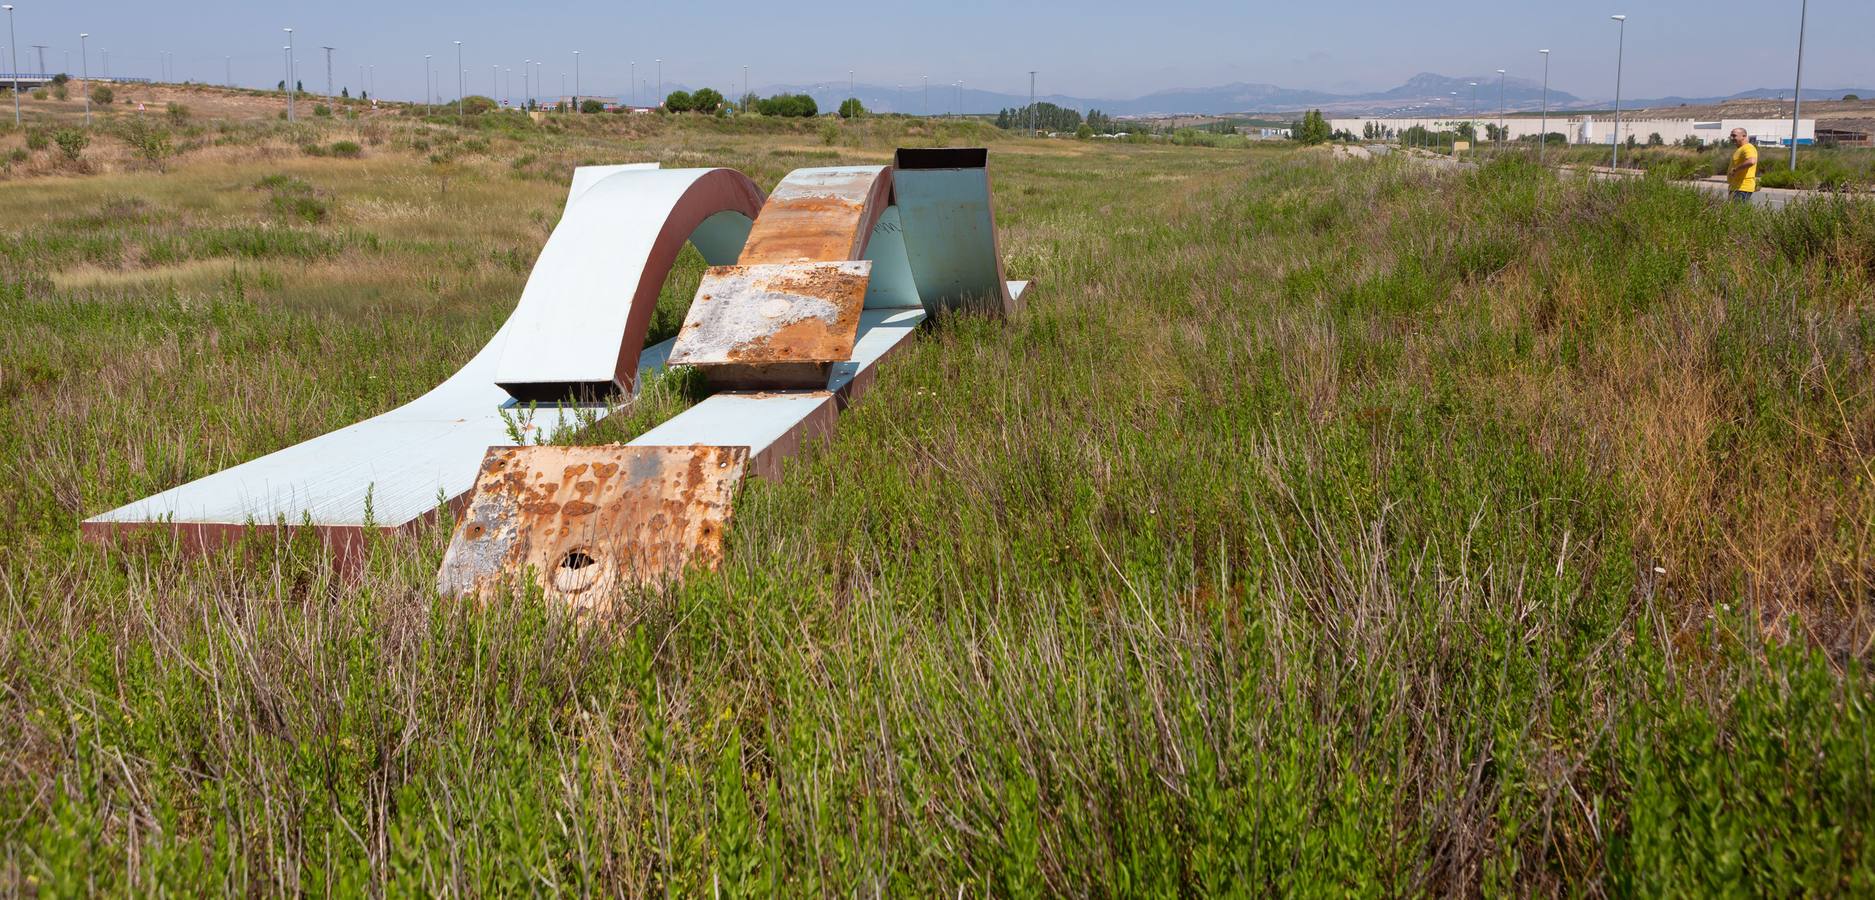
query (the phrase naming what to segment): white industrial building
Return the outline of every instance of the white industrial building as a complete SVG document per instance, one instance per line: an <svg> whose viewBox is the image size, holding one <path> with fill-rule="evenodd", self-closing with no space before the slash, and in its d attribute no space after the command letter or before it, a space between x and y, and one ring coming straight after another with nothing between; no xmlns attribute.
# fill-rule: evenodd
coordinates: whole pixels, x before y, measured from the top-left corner
<svg viewBox="0 0 1875 900"><path fill-rule="evenodd" d="M1614 138L1613 116L1553 115L1548 120L1548 131L1563 134L1570 144L1606 144L1632 136L1637 143L1646 144L1657 133L1666 144L1677 144L1690 135L1707 145L1727 140L1732 128L1743 127L1758 146L1789 146L1792 124L1790 119L1725 119L1703 120L1688 118L1620 118L1620 138ZM1453 131L1465 122L1472 122L1481 141L1488 133L1486 126L1500 123L1495 115L1404 118L1330 118L1330 128L1364 138L1369 122L1387 129L1385 133L1393 137L1417 125L1433 132ZM1533 138L1542 130L1543 119L1518 115L1501 120L1510 139ZM1815 119L1800 119L1797 123L1797 143L1802 146L1815 142Z"/></svg>

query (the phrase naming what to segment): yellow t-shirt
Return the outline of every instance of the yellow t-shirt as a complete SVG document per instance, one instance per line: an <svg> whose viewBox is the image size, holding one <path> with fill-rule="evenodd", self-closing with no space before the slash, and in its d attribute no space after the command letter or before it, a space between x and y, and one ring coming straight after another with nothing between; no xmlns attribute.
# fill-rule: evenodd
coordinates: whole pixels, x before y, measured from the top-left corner
<svg viewBox="0 0 1875 900"><path fill-rule="evenodd" d="M1758 150L1753 144L1746 142L1737 148L1733 154L1728 172L1728 182L1732 191L1756 192L1757 186ZM1749 163L1742 171L1737 171L1739 166Z"/></svg>

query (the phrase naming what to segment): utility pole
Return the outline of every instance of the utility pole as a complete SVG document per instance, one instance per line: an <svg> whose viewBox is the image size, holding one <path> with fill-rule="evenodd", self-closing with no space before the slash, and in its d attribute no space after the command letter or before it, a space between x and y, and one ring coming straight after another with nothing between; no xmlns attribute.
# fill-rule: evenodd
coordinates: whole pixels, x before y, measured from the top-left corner
<svg viewBox="0 0 1875 900"><path fill-rule="evenodd" d="M1035 95L1035 82L1036 70L1030 70L1029 72L1031 79L1031 92L1029 108L1030 116L1030 136L1033 137L1037 131L1037 113Z"/></svg>
<svg viewBox="0 0 1875 900"><path fill-rule="evenodd" d="M12 61L10 66L14 75L12 95L15 109L15 122L16 126L21 123L20 94L20 85L18 79L17 52L16 37L14 33L14 19L13 12L15 8L13 4L5 4L0 6L7 14L9 29L9 51Z"/></svg>
<svg viewBox="0 0 1875 900"><path fill-rule="evenodd" d="M1547 140L1547 88L1549 72L1550 49L1543 49L1539 51L1543 56L1544 64L1543 99L1542 104L1542 122L1538 145L1539 155L1539 166L1543 161Z"/></svg>
<svg viewBox="0 0 1875 900"><path fill-rule="evenodd" d="M742 66L744 88L743 97L738 100L745 101L749 94L749 68L746 64ZM747 112L746 107L742 112Z"/></svg>
<svg viewBox="0 0 1875 900"><path fill-rule="evenodd" d="M637 99L638 84L635 73L635 59L630 62L630 94L631 92L630 104L635 107L639 105Z"/></svg>
<svg viewBox="0 0 1875 900"><path fill-rule="evenodd" d="M1793 172L1797 166L1797 149L1799 118L1801 102L1801 85L1804 36L1807 25L1807 0L1802 0L1797 58L1797 65L1793 109L1791 142L1789 160L1789 167Z"/></svg>
<svg viewBox="0 0 1875 900"><path fill-rule="evenodd" d="M1612 137L1613 149L1613 167L1619 169L1621 93L1622 64L1624 53L1625 31L1625 23L1627 15L1611 15L1611 19L1619 23L1616 93L1614 111L1614 129Z"/></svg>
<svg viewBox="0 0 1875 900"><path fill-rule="evenodd" d="M431 54L424 54L426 85L426 117L432 113L431 105L434 99Z"/></svg>
<svg viewBox="0 0 1875 900"><path fill-rule="evenodd" d="M661 71L661 58L656 58L657 76L657 93L654 98L657 106L662 107L664 102L664 95Z"/></svg>
<svg viewBox="0 0 1875 900"><path fill-rule="evenodd" d="M462 41L458 40L454 41L457 51L458 59L456 70L458 77L458 97L457 101L459 126L463 120L462 89L463 85L462 48Z"/></svg>
<svg viewBox="0 0 1875 900"><path fill-rule="evenodd" d="M1478 142L1476 138L1477 115L1476 90L1478 83L1474 82L1468 82L1471 88L1470 121L1473 129L1471 155L1475 158L1478 152L1477 147Z"/></svg>
<svg viewBox="0 0 1875 900"><path fill-rule="evenodd" d="M290 26L283 29L287 34L289 42L287 48L288 59L287 72L288 112L288 122L296 122L295 107L295 95L297 91L294 62L292 58L292 36L293 30Z"/></svg>
<svg viewBox="0 0 1875 900"><path fill-rule="evenodd" d="M88 75L88 51L86 42L88 38L88 33L82 33L79 35L81 42L81 64L84 82L83 88L86 118L85 122L88 128L91 124L91 105L90 94L91 88Z"/></svg>
<svg viewBox="0 0 1875 900"><path fill-rule="evenodd" d="M929 114L929 88L928 75L923 75L923 106L922 115L928 119Z"/></svg>
<svg viewBox="0 0 1875 900"><path fill-rule="evenodd" d="M224 56L224 87L228 88L232 88L231 67L231 56Z"/></svg>
<svg viewBox="0 0 1875 900"><path fill-rule="evenodd" d="M329 103L333 98L332 51L336 48L329 46L322 47L326 54L326 60L327 78L328 82L326 95Z"/></svg>
<svg viewBox="0 0 1875 900"><path fill-rule="evenodd" d="M576 50L572 52L575 58L575 70L574 91L572 97L573 112L578 115L580 106L579 96L581 92L580 81L580 51Z"/></svg>
<svg viewBox="0 0 1875 900"><path fill-rule="evenodd" d="M1507 143L1508 137L1505 122L1506 111L1505 98L1505 87L1506 69L1498 69L1497 72L1500 76L1500 110L1498 144L1500 153Z"/></svg>

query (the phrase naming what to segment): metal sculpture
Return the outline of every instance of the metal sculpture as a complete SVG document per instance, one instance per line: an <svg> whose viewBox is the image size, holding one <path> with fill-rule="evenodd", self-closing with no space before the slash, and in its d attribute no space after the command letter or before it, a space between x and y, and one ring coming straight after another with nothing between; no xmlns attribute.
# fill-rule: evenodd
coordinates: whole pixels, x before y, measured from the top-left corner
<svg viewBox="0 0 1875 900"><path fill-rule="evenodd" d="M438 577L438 590L451 595L486 593L530 572L543 590L583 610L605 609L623 586L673 579L688 566L717 564L734 494L743 476L778 477L783 460L833 428L837 414L869 385L875 367L932 315L953 309L1013 314L1027 282L1004 282L995 234L985 150L899 150L894 165L796 170L766 199L749 179L729 169L659 170L652 166L583 167L575 173L564 216L544 248L514 313L481 352L443 385L397 410L102 514L82 526L96 540L154 528L174 533L195 550L256 530L312 526L347 564L367 529L408 530L447 505L462 513ZM624 446L519 446L510 432L519 405L546 402L548 411L578 411L590 422L628 403L642 376L669 363L697 366L716 392ZM659 288L685 239L712 263L677 339L642 347Z"/></svg>

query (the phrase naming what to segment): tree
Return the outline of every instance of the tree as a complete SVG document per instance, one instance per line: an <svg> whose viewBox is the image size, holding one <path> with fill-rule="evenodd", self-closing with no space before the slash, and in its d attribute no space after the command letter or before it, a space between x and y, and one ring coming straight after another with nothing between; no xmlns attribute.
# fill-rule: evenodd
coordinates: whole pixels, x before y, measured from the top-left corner
<svg viewBox="0 0 1875 900"><path fill-rule="evenodd" d="M1475 142L1477 137L1475 127L1473 123L1467 121L1459 123L1456 127L1456 132L1457 140L1461 140L1471 142Z"/></svg>
<svg viewBox="0 0 1875 900"><path fill-rule="evenodd" d="M349 89L348 87L341 87L341 98L348 99L350 98Z"/></svg>
<svg viewBox="0 0 1875 900"><path fill-rule="evenodd" d="M1654 132L1649 135L1647 145L1653 147L1664 146L1664 140L1661 134L1657 132Z"/></svg>
<svg viewBox="0 0 1875 900"><path fill-rule="evenodd" d="M757 103L757 109L763 115L786 117L813 117L818 115L818 107L812 97L805 94L782 94L763 99Z"/></svg>
<svg viewBox="0 0 1875 900"><path fill-rule="evenodd" d="M1075 137L1080 140L1086 140L1092 137L1094 133L1093 127L1084 122L1075 129Z"/></svg>
<svg viewBox="0 0 1875 900"><path fill-rule="evenodd" d="M838 115L844 119L850 119L862 117L867 113L862 104L858 98L849 97L841 102L838 108Z"/></svg>
<svg viewBox="0 0 1875 900"><path fill-rule="evenodd" d="M90 95L92 103L99 105L108 105L112 103L114 99L114 94L111 88L107 86L100 85L92 88Z"/></svg>
<svg viewBox="0 0 1875 900"><path fill-rule="evenodd" d="M303 81L296 80L295 85L295 92L303 94L304 92Z"/></svg>
<svg viewBox="0 0 1875 900"><path fill-rule="evenodd" d="M713 115L717 114L725 104L725 98L715 89L705 87L691 95L690 110Z"/></svg>
<svg viewBox="0 0 1875 900"><path fill-rule="evenodd" d="M678 90L670 93L665 100L663 106L668 112L687 112L692 108L693 98L688 91Z"/></svg>
<svg viewBox="0 0 1875 900"><path fill-rule="evenodd" d="M1292 138L1308 147L1327 142L1332 136L1329 124L1319 109L1312 109L1306 113L1301 121L1292 124Z"/></svg>
<svg viewBox="0 0 1875 900"><path fill-rule="evenodd" d="M468 115L478 115L487 113L496 109L498 105L494 100L488 97L479 95L469 95L461 99L463 114Z"/></svg>
<svg viewBox="0 0 1875 900"><path fill-rule="evenodd" d="M742 96L738 102L737 107L739 111L745 113L756 112L760 99L754 92L747 92Z"/></svg>
<svg viewBox="0 0 1875 900"><path fill-rule="evenodd" d="M584 114L594 114L604 112L604 105L601 101L589 98L580 102L580 112Z"/></svg>
<svg viewBox="0 0 1875 900"><path fill-rule="evenodd" d="M1858 94L1852 93L1847 93L1842 98L1843 101L1858 101L1861 99Z"/></svg>

